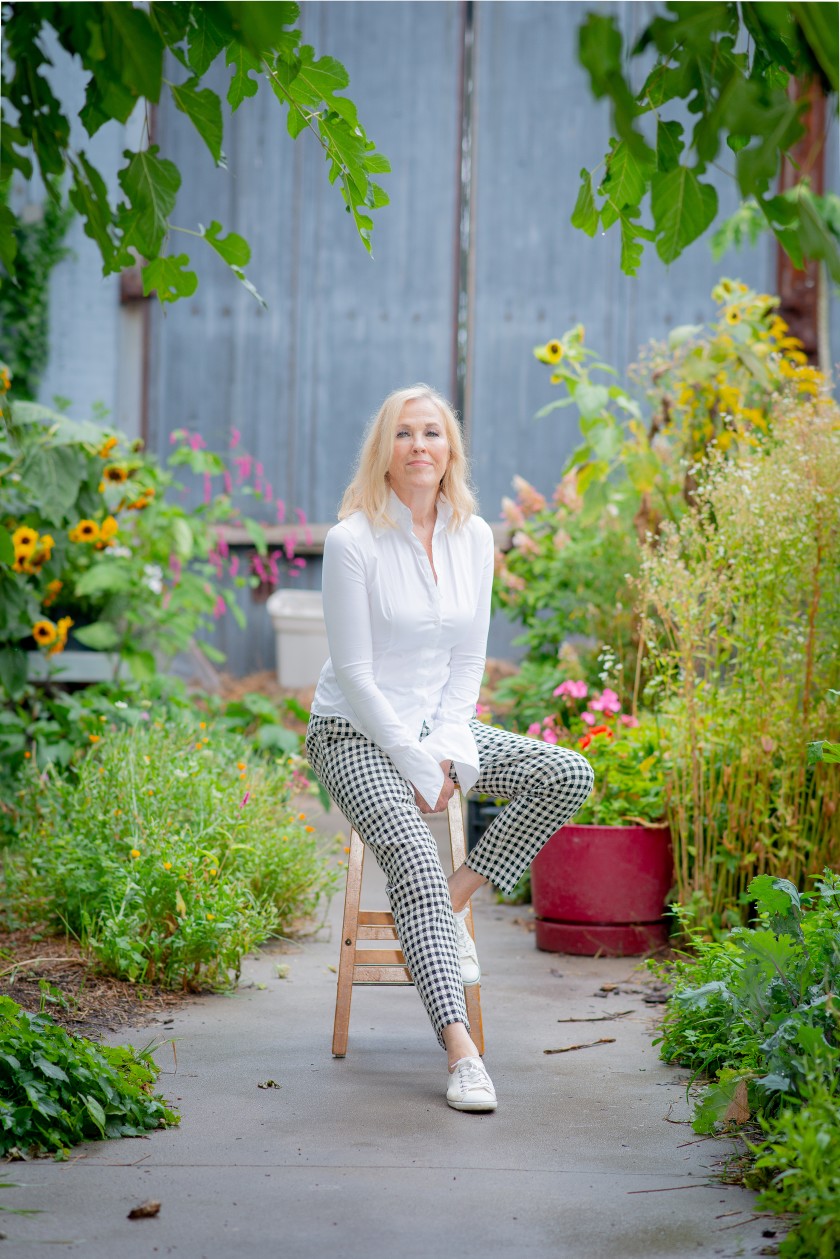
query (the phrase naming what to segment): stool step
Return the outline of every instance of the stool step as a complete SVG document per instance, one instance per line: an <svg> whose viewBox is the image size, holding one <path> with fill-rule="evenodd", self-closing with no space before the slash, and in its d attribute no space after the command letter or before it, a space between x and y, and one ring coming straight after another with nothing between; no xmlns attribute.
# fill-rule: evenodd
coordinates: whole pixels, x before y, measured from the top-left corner
<svg viewBox="0 0 840 1259"><path fill-rule="evenodd" d="M393 926L394 922L393 914L389 911L381 911L359 910L358 923L361 925L368 925Z"/></svg>
<svg viewBox="0 0 840 1259"><path fill-rule="evenodd" d="M401 949L396 949L360 949L355 952L354 964L372 966L403 966L407 965Z"/></svg>
<svg viewBox="0 0 840 1259"><path fill-rule="evenodd" d="M394 926L360 926L357 933L357 939L362 940L394 940L398 938L396 930Z"/></svg>
<svg viewBox="0 0 840 1259"><path fill-rule="evenodd" d="M356 964L353 969L352 985L369 984L413 985L413 981L407 968L395 966L363 966Z"/></svg>

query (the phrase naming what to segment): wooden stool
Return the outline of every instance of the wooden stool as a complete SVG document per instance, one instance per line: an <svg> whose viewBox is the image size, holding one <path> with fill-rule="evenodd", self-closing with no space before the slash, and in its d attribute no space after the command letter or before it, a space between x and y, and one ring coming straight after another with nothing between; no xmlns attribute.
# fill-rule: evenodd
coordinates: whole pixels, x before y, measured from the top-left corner
<svg viewBox="0 0 840 1259"><path fill-rule="evenodd" d="M339 964L332 1054L336 1057L346 1056L353 985L359 984L409 985L413 983L400 948L375 949L357 948L357 941L397 940L393 914L389 911L365 911L360 909L360 903L365 847L357 831L351 829L340 959ZM453 871L462 864L466 855L460 792L456 791L447 806ZM484 1043L479 984L465 987L466 1006L472 1037L480 1053L484 1053ZM468 930L474 936L471 906L466 919Z"/></svg>

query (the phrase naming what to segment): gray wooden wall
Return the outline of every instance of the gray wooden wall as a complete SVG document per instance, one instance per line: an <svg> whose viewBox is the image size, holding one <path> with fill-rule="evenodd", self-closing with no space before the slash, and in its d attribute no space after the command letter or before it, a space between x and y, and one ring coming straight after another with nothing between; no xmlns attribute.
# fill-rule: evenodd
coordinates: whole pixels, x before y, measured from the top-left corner
<svg viewBox="0 0 840 1259"><path fill-rule="evenodd" d="M304 39L347 65L353 97L369 134L392 161L393 175L382 178L393 204L375 214L374 259L368 259L337 192L327 182L322 153L308 135L290 142L277 102L263 83L226 129L227 170L218 170L188 122L165 100L157 114L157 140L186 176L174 220L189 228L212 217L247 237L254 253L247 272L269 303L264 311L201 242L187 236L201 280L195 298L151 311L148 423L150 446L165 457L173 428L199 428L210 445L223 445L232 424L242 430L244 446L262 462L275 492L317 521L332 521L368 417L391 387L423 379L454 394L459 331L466 355L464 419L482 511L492 521L515 472L550 491L577 436L568 409L538 422L533 413L556 394L531 348L580 320L587 328L587 343L623 372L643 343L677 324L705 321L712 313L710 289L723 273L771 291L775 284L775 246L768 240L714 264L706 237L667 269L649 246L637 279L619 272L617 231L591 239L569 226L581 168L598 164L609 138L608 108L593 101L575 55L578 25L592 8L616 12L630 43L655 6L645 3L477 2L473 8L469 249L469 285L459 330L460 181L466 5L459 2L348 2L302 4ZM223 620L217 635L236 674L273 665L273 641L264 608L242 596L252 622L246 635ZM724 209L738 203L732 180L713 172ZM829 151L828 187L840 188L835 127ZM840 360L840 329L832 300L832 361ZM318 585L317 560L298 581ZM490 647L503 651L509 636L496 629ZM220 65L213 86L224 93L227 76Z"/></svg>

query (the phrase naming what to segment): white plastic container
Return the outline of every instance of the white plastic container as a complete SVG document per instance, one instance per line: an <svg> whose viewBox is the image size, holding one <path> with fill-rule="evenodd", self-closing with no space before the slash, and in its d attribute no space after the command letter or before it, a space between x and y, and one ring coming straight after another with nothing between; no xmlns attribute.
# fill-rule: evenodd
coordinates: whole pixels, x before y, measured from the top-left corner
<svg viewBox="0 0 840 1259"><path fill-rule="evenodd" d="M328 644L324 622L322 595L320 591L281 589L272 594L265 605L274 625L276 644L277 674L279 685L288 688L299 688L314 685L329 654Z"/></svg>

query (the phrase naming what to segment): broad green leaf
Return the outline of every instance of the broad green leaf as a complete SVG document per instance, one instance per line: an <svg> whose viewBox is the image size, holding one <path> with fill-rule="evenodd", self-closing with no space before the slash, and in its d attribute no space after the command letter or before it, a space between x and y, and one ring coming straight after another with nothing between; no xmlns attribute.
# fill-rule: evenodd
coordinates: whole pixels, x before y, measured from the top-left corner
<svg viewBox="0 0 840 1259"><path fill-rule="evenodd" d="M300 15L299 5L288 0L275 0L271 4L258 0L226 0L217 7L223 7L227 12L231 26L240 41L255 55L261 53L268 54L272 50L283 46L284 42L293 39L296 43L300 37L299 31L288 32L284 28L295 25Z"/></svg>
<svg viewBox="0 0 840 1259"><path fill-rule="evenodd" d="M797 201L800 217L800 229L799 234L804 258L823 261L835 283L840 283L840 245L817 208L815 198L806 187Z"/></svg>
<svg viewBox="0 0 840 1259"><path fill-rule="evenodd" d="M344 66L334 58L325 56L315 61L313 46L305 45L300 49L298 73L289 81L288 90L293 99L304 105L317 106L323 101L329 104L334 93L349 86L349 77Z"/></svg>
<svg viewBox="0 0 840 1259"><path fill-rule="evenodd" d="M75 585L76 594L89 596L113 593L121 593L132 589L133 581L131 570L123 565L121 561L106 560L94 565L81 575Z"/></svg>
<svg viewBox="0 0 840 1259"><path fill-rule="evenodd" d="M192 4L190 12L190 22L186 32L189 65L197 78L203 76L230 38L229 30L222 26L215 20L214 13L219 6L207 4ZM223 10L217 10L226 17Z"/></svg>
<svg viewBox="0 0 840 1259"><path fill-rule="evenodd" d="M837 93L840 82L838 78L838 66L840 62L840 48L838 41L837 3L818 3L798 1L787 6L795 19L799 24L811 50L831 86L833 92Z"/></svg>
<svg viewBox="0 0 840 1259"><path fill-rule="evenodd" d="M716 190L710 185L702 184L692 170L679 165L675 170L653 176L651 192L651 206L656 229L656 247L660 258L667 263L672 261L710 225L717 211L718 201Z"/></svg>
<svg viewBox="0 0 840 1259"><path fill-rule="evenodd" d="M811 765L819 762L834 763L840 763L840 744L826 740L820 740L808 744L807 753L807 763Z"/></svg>
<svg viewBox="0 0 840 1259"><path fill-rule="evenodd" d="M143 290L146 297L155 290L160 301L175 301L184 296L191 296L196 290L198 281L195 273L185 270L191 260L186 254L155 258L142 269Z"/></svg>
<svg viewBox="0 0 840 1259"><path fill-rule="evenodd" d="M82 217L84 233L97 243L103 260L103 273L107 274L120 268L130 256L123 250L118 251L112 234L114 229L112 212L105 183L99 171L91 165L83 151L79 151L77 157L69 156L68 162L74 177L68 192L69 200Z"/></svg>
<svg viewBox="0 0 840 1259"><path fill-rule="evenodd" d="M185 84L171 86L171 92L177 108L188 116L206 144L215 161L218 165L222 159L223 122L220 98L208 88L197 89L195 85L199 80L193 79Z"/></svg>
<svg viewBox="0 0 840 1259"><path fill-rule="evenodd" d="M194 544L193 532L187 520L182 517L176 517L173 523L173 536L175 551L182 560L188 560L192 557Z"/></svg>
<svg viewBox="0 0 840 1259"><path fill-rule="evenodd" d="M17 647L5 646L0 649L0 685L9 697L13 699L17 698L24 690L28 679L28 662L26 654Z"/></svg>
<svg viewBox="0 0 840 1259"><path fill-rule="evenodd" d="M246 516L242 518L242 523L250 539L260 556L265 556L267 553L267 544L265 532L261 526L255 521Z"/></svg>
<svg viewBox="0 0 840 1259"><path fill-rule="evenodd" d="M74 627L73 633L74 637L86 646L96 650L109 650L114 648L119 644L120 636L115 626L111 622L100 621L76 628Z"/></svg>
<svg viewBox="0 0 840 1259"><path fill-rule="evenodd" d="M105 1112L98 1100L89 1094L85 1098L86 1108L94 1122L100 1130L104 1131L106 1120Z"/></svg>
<svg viewBox="0 0 840 1259"><path fill-rule="evenodd" d="M70 445L44 446L31 447L24 461L21 471L24 482L35 487L41 512L53 525L59 525L76 501L80 485L87 475L87 465L84 453Z"/></svg>
<svg viewBox="0 0 840 1259"><path fill-rule="evenodd" d="M250 259L250 249L244 238L234 233L229 233L226 237L222 238L221 234L223 230L222 225L215 220L206 228L199 224L200 233L225 262L234 267L242 267L247 264Z"/></svg>
<svg viewBox="0 0 840 1259"><path fill-rule="evenodd" d="M159 100L162 78L163 42L145 12L119 0L106 0L102 5L105 20L101 26L106 65L115 70L122 83L136 96L145 97L154 103Z"/></svg>
<svg viewBox="0 0 840 1259"><path fill-rule="evenodd" d="M755 900L759 909L775 914L784 914L790 911L791 906L801 910L801 899L797 888L790 881L765 874L753 878L747 888L747 895Z"/></svg>
<svg viewBox="0 0 840 1259"><path fill-rule="evenodd" d="M68 1081L68 1076L62 1067L48 1059L44 1055L37 1053L33 1053L30 1060L34 1068L40 1071L49 1078L61 1081Z"/></svg>
<svg viewBox="0 0 840 1259"><path fill-rule="evenodd" d="M582 182L571 218L572 225L584 231L590 236L594 236L598 228L599 217L593 195L591 173L583 168L580 173Z"/></svg>
<svg viewBox="0 0 840 1259"><path fill-rule="evenodd" d="M582 415L587 418L600 415L606 410L609 402L609 392L605 386L582 383L575 388L574 399Z"/></svg>
<svg viewBox="0 0 840 1259"><path fill-rule="evenodd" d="M14 231L17 221L15 216L7 205L1 205L0 210L0 261L10 275L14 273L14 260L18 251L17 239Z"/></svg>
<svg viewBox="0 0 840 1259"><path fill-rule="evenodd" d="M679 122L658 120L657 125L657 167L660 172L667 172L677 167L684 148L684 144L681 138L684 130Z"/></svg>
<svg viewBox="0 0 840 1259"><path fill-rule="evenodd" d="M668 346L673 349L677 348L693 338L698 336L703 330L703 325L686 324L677 326L670 330L668 336Z"/></svg>
<svg viewBox="0 0 840 1259"><path fill-rule="evenodd" d="M260 72L262 68L258 59L247 49L237 42L233 42L227 49L226 64L234 67L227 93L227 99L232 111L235 112L246 97L252 97L257 94L260 80L251 78L251 72Z"/></svg>
<svg viewBox="0 0 840 1259"><path fill-rule="evenodd" d="M618 213L626 206L634 208L638 206L646 191L649 180L655 169L655 162L647 157L639 158L633 154L625 141L620 141L607 158L607 174L599 189L599 193L607 198Z"/></svg>
<svg viewBox="0 0 840 1259"><path fill-rule="evenodd" d="M606 461L597 459L589 462L580 469L577 480L577 490L580 495L584 495L590 486L605 479L609 473L609 465Z"/></svg>
<svg viewBox="0 0 840 1259"><path fill-rule="evenodd" d="M292 139L296 139L310 124L310 118L306 109L298 104L288 101L287 128L288 133ZM320 115L315 114L316 118Z"/></svg>
<svg viewBox="0 0 840 1259"><path fill-rule="evenodd" d="M15 555L14 546L10 532L5 526L0 525L0 564L9 565L14 564Z"/></svg>
<svg viewBox="0 0 840 1259"><path fill-rule="evenodd" d="M135 680L142 683L150 681L156 676L157 668L154 656L151 651L137 650L128 647L123 653Z"/></svg>
<svg viewBox="0 0 840 1259"><path fill-rule="evenodd" d="M300 737L279 724L265 724L259 728L255 736L255 743L260 747L266 749L275 748L287 753L294 753L300 750Z"/></svg>
<svg viewBox="0 0 840 1259"><path fill-rule="evenodd" d="M123 155L131 159L120 171L117 179L130 201L130 210L122 206L119 222L123 232L124 246L134 246L143 257L151 260L156 258L169 227L169 216L174 206L181 179L180 173L174 163L157 157L158 146L152 146L147 150L133 153L126 151Z"/></svg>
<svg viewBox="0 0 840 1259"><path fill-rule="evenodd" d="M661 464L655 455L649 451L631 451L625 455L623 462L629 479L634 488L640 493L646 493L652 491L661 476Z"/></svg>
<svg viewBox="0 0 840 1259"><path fill-rule="evenodd" d="M365 164L368 172L372 174L383 173L389 173L391 170L391 165L388 159L384 155L373 152L367 152L365 159Z"/></svg>

